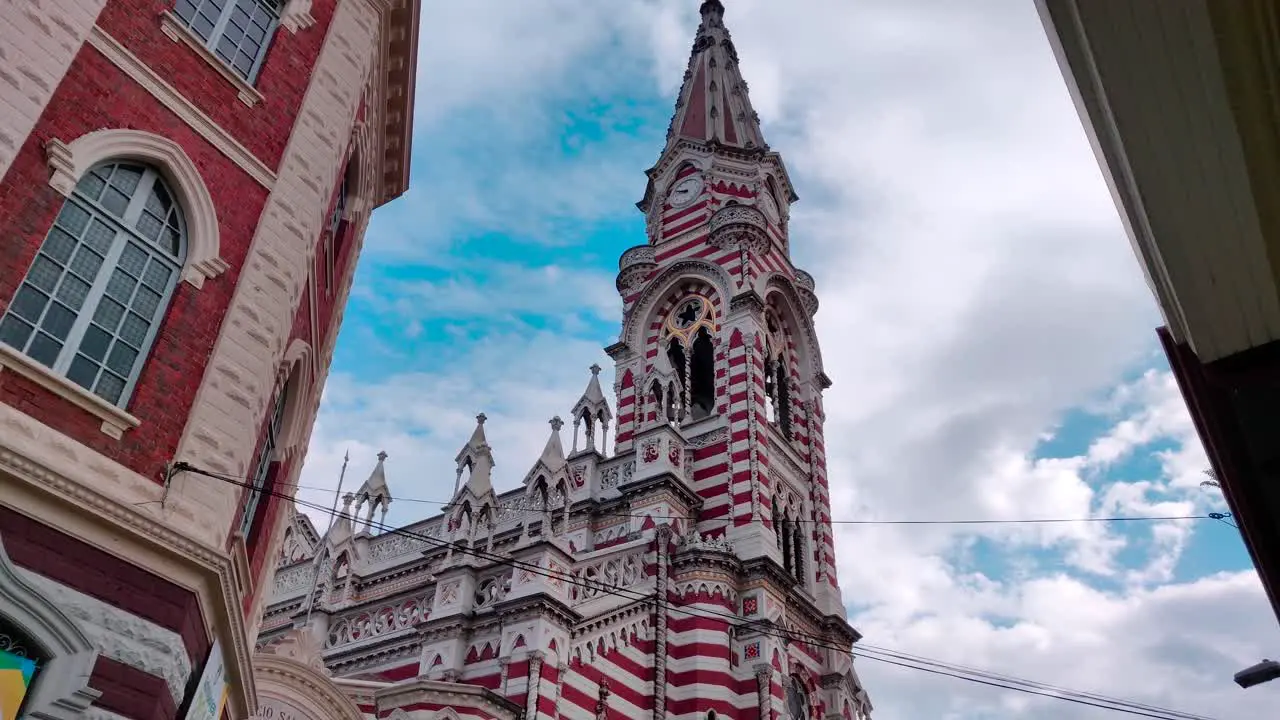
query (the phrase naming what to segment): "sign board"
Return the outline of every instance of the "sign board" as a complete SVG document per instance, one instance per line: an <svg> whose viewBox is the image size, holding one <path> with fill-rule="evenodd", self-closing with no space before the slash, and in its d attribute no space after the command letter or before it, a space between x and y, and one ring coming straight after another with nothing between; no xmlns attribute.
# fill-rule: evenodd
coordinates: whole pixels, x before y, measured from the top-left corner
<svg viewBox="0 0 1280 720"><path fill-rule="evenodd" d="M9 651L0 650L0 720L15 720L30 687L36 668L36 661Z"/></svg>
<svg viewBox="0 0 1280 720"><path fill-rule="evenodd" d="M210 652L194 696L184 720L220 720L227 695L227 687L225 673L225 666L219 642L215 640Z"/></svg>

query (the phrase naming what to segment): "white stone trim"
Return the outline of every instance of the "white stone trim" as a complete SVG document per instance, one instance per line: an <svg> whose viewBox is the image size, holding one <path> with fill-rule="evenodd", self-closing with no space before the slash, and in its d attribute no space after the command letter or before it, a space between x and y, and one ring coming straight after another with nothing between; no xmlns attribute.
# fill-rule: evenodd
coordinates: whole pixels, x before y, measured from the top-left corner
<svg viewBox="0 0 1280 720"><path fill-rule="evenodd" d="M101 655L164 679L176 704L181 704L185 685L192 670L181 636L175 632L34 572L19 568L18 573L28 585L35 588L72 619Z"/></svg>
<svg viewBox="0 0 1280 720"><path fill-rule="evenodd" d="M177 194L186 221L187 237L186 257L182 273L183 279L197 288L201 287L206 278L211 279L226 271L229 266L220 256L219 224L215 205L199 171L184 150L173 140L148 132L126 129L104 129L85 134L67 144L56 138L48 140L45 147L50 171L49 184L65 196L70 196L80 178L99 162L120 159L138 160L153 164Z"/></svg>
<svg viewBox="0 0 1280 720"><path fill-rule="evenodd" d="M266 650L255 655L253 660L257 687L262 699L275 699L308 712L311 717L333 720L363 720L364 716L358 707L328 675L327 670L310 666L293 658Z"/></svg>
<svg viewBox="0 0 1280 720"><path fill-rule="evenodd" d="M280 16L280 25L295 34L301 30L311 27L316 22L310 12L313 0L289 0Z"/></svg>
<svg viewBox="0 0 1280 720"><path fill-rule="evenodd" d="M148 479L39 422L11 406L0 404L0 474L6 478L4 503L93 546L123 556L143 568L197 592L204 626L219 640L226 656L229 692L226 701L232 717L248 717L256 692L251 662L252 645L247 643L243 599L236 590L231 560L224 548L226 527L200 503L165 491L155 479Z"/></svg>
<svg viewBox="0 0 1280 720"><path fill-rule="evenodd" d="M311 395L315 390L314 352L309 344L301 339L296 338L290 342L278 370L276 391L287 390L282 431L277 450L280 460L292 457L300 448L302 439L309 417Z"/></svg>
<svg viewBox="0 0 1280 720"><path fill-rule="evenodd" d="M26 702L25 718L44 720L69 720L82 717L82 713L102 694L88 685L98 654L90 640L62 610L28 581L32 574L19 570L11 564L0 540L0 614L40 644L40 650L48 656L43 669L35 679Z"/></svg>
<svg viewBox="0 0 1280 720"><path fill-rule="evenodd" d="M190 29L168 10L163 10L160 16L160 25L162 32L174 42L182 42L190 48L204 61L236 88L239 100L249 107L253 107L263 100L263 95L254 87L239 76L219 58L213 54L200 38L195 35Z"/></svg>
<svg viewBox="0 0 1280 720"><path fill-rule="evenodd" d="M119 440L125 432L140 425L139 419L53 371L6 344L0 342L0 371L7 369L22 376L102 420L101 432Z"/></svg>
<svg viewBox="0 0 1280 720"><path fill-rule="evenodd" d="M231 160L265 188L271 189L277 180L275 172L244 147L230 134L195 106L192 102L166 82L154 71L98 26L94 26L87 43L103 54L109 61L146 90L164 106L185 122L215 148Z"/></svg>

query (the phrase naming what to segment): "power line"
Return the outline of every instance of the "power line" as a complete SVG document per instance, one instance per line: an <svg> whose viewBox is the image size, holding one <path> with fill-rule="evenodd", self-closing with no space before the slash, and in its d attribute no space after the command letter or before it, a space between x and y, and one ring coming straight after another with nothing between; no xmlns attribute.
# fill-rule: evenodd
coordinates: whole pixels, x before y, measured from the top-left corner
<svg viewBox="0 0 1280 720"><path fill-rule="evenodd" d="M998 524L1052 524L1118 522L1147 522L1221 519L1211 513L1206 515L1157 516L1115 516L1070 518L963 519L947 519L927 520L915 519L885 520L865 519L859 520L833 519L829 520L793 519L785 522L795 524L869 525L975 525ZM673 520L698 521L698 517L681 515L659 515L609 512L597 512L593 515L604 517L647 518ZM457 506L451 501L446 501L396 496L395 501L437 505L444 511ZM327 492L333 489L316 486L293 485L299 489ZM758 524L764 520L753 520ZM1224 518L1231 514L1222 514Z"/></svg>
<svg viewBox="0 0 1280 720"><path fill-rule="evenodd" d="M788 641L795 641L880 662L969 681L975 683L1160 720L1212 720L1206 717L1099 695L1071 690L985 671L979 671L876 647L873 652L886 654L888 658L862 650L834 645L821 636L778 628L758 621L743 621L738 616L703 608L689 610L684 603L664 598L658 600L640 592L605 583L579 580L571 574L551 571L537 565L499 556L489 552L388 526L370 519L367 524L386 533L408 537L491 561L495 565L523 569L532 573L635 602L654 603L689 617L728 620L727 625ZM324 513L332 512L323 506L295 499L282 493L255 486L240 479L203 470L184 462L175 463L174 469L201 475L284 499Z"/></svg>

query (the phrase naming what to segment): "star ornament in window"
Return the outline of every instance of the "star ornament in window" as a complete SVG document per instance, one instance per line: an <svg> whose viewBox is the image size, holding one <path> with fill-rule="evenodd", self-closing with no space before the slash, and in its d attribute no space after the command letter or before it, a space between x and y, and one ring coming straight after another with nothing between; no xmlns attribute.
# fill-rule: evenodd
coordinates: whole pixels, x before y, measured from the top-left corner
<svg viewBox="0 0 1280 720"><path fill-rule="evenodd" d="M704 313L703 301L699 298L691 298L684 303L676 314L673 323L677 329L685 330L701 319Z"/></svg>

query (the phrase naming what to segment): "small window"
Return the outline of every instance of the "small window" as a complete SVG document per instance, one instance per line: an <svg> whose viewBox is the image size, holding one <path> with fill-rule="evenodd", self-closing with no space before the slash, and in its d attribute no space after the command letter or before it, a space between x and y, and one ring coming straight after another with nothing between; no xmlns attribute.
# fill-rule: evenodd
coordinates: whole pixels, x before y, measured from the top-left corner
<svg viewBox="0 0 1280 720"><path fill-rule="evenodd" d="M243 79L251 83L255 80L279 21L281 8L285 0L177 0L175 8L177 17L221 60Z"/></svg>
<svg viewBox="0 0 1280 720"><path fill-rule="evenodd" d="M287 396L287 383L277 394L271 416L266 425L253 475L250 479L251 487L249 491L241 521L240 532L245 539L246 544L250 544L254 539L254 532L262 497L270 491L267 486L276 450L279 445L284 423L284 418Z"/></svg>
<svg viewBox="0 0 1280 720"><path fill-rule="evenodd" d="M792 677L787 689L787 702L788 716L790 720L809 720L809 700L807 692L798 678Z"/></svg>
<svg viewBox="0 0 1280 720"><path fill-rule="evenodd" d="M185 255L186 234L183 216L172 192L153 167L124 162L98 165L80 179L71 196L67 199L0 322L0 340L116 406L126 406L175 287Z"/></svg>
<svg viewBox="0 0 1280 720"><path fill-rule="evenodd" d="M334 203L323 240L324 246L326 281L326 293L331 295L335 285L335 269L338 257L342 250L342 237L343 225L349 200L350 184L349 180L353 166L349 164L343 175Z"/></svg>

